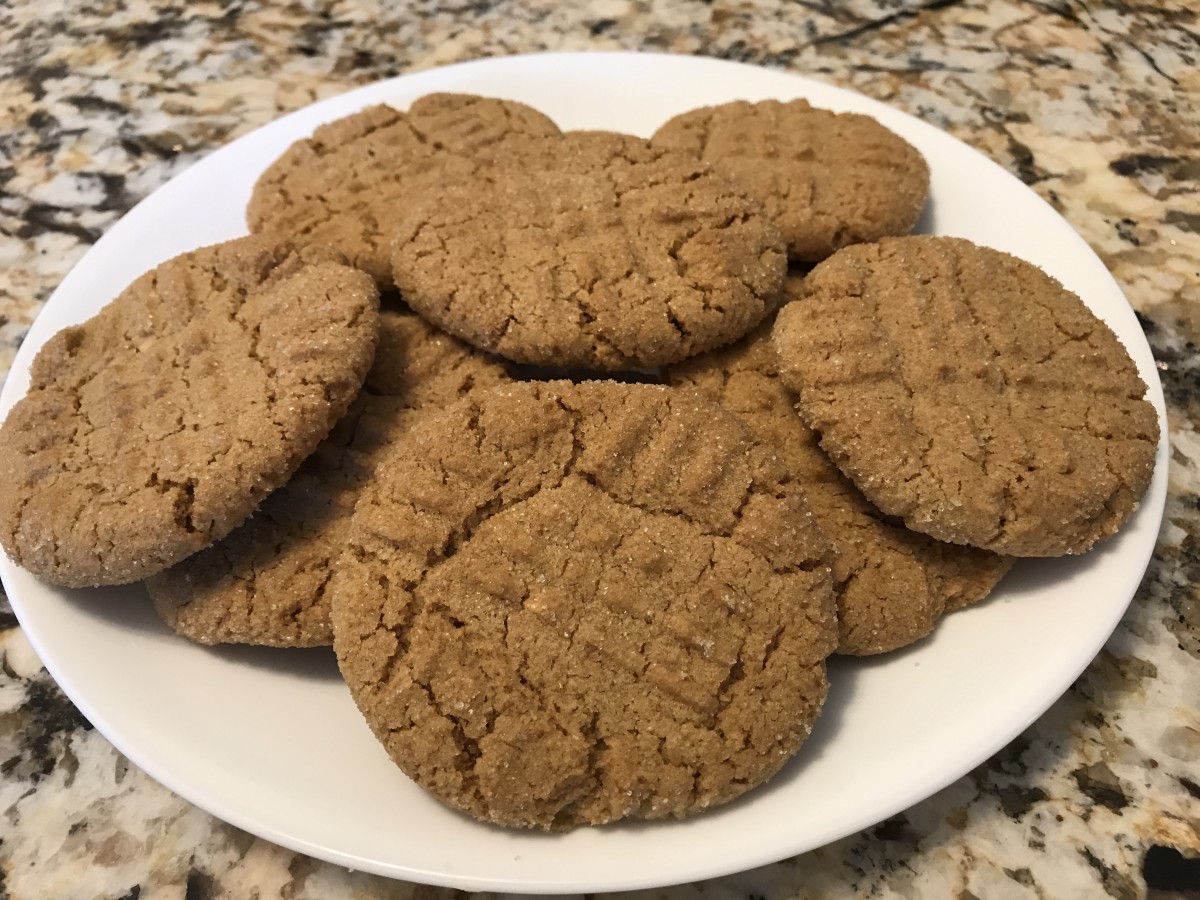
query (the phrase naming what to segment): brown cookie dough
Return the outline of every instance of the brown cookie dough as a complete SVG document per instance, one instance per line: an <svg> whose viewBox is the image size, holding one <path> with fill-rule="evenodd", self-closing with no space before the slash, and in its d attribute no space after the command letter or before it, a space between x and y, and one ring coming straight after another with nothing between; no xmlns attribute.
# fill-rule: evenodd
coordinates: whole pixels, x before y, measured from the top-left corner
<svg viewBox="0 0 1200 900"><path fill-rule="evenodd" d="M373 106L318 128L311 137L295 143L259 177L246 211L251 232L272 232L295 239L328 243L343 251L382 286L391 285L389 250L393 222L415 184L425 180L443 182L473 168L473 162L514 138L556 135L560 132L551 120L528 106L511 101L460 94L438 93L419 98L405 114L385 105Z"/></svg>
<svg viewBox="0 0 1200 900"><path fill-rule="evenodd" d="M833 545L834 593L838 603L839 653L855 655L882 653L910 644L930 633L943 613L985 598L1013 561L985 550L940 542L888 521L838 470L820 448L816 436L793 409L794 398L778 378L778 364L767 324L739 343L669 368L666 374L669 384L695 390L742 418L779 455L803 487L816 523Z"/></svg>
<svg viewBox="0 0 1200 900"><path fill-rule="evenodd" d="M743 186L767 211L783 232L791 259L818 262L843 246L911 232L919 218L929 192L929 169L918 150L869 116L818 109L799 99L790 101L736 102L693 110L669 120L653 135L653 145L684 152L708 162Z"/></svg>
<svg viewBox="0 0 1200 900"><path fill-rule="evenodd" d="M1113 533L1129 517L1150 481L1159 431L1155 408L1143 398L1146 388L1119 339L1074 295L1030 263L956 238L910 237L847 248L815 268L806 280L806 296L781 310L773 334L782 379L798 393L798 408L821 437L821 446L877 507L930 536L1017 556L1050 556L1080 552Z"/></svg>
<svg viewBox="0 0 1200 900"><path fill-rule="evenodd" d="M268 497L254 516L221 541L146 581L159 614L175 632L205 645L228 642L280 646L311 646L332 644L327 588L334 562L344 546L354 504L380 456L421 416L433 414L474 392L508 381L503 364L430 327L414 314L385 309L380 315L380 336L374 362L358 399L288 483Z"/></svg>
<svg viewBox="0 0 1200 900"><path fill-rule="evenodd" d="M0 541L13 560L46 581L71 587L127 583L150 576L221 538L248 517L265 496L284 482L325 436L356 395L372 360L378 328L376 287L367 276L345 265L343 256L330 249L300 247L251 236L183 254L142 275L90 321L63 330L47 342L32 363L30 392L13 407L0 430Z"/></svg>
<svg viewBox="0 0 1200 900"><path fill-rule="evenodd" d="M654 150L642 139L610 133L574 132L538 143L539 152L522 153L520 164L496 164L453 186L420 195L401 219L393 259L395 281L409 303L424 316L475 345L521 363L614 370L662 365L731 341L743 335L775 307L787 264L778 232L753 201L706 165L669 152Z"/></svg>
<svg viewBox="0 0 1200 900"><path fill-rule="evenodd" d="M776 773L806 737L826 695L824 663L838 637L823 542L787 469L735 418L709 402L659 386L553 382L515 384L490 391L414 428L387 461L355 512L349 546L338 563L332 587L335 645L341 669L366 720L402 770L441 800L484 820L519 827L560 828L630 817L682 816L731 799Z"/></svg>

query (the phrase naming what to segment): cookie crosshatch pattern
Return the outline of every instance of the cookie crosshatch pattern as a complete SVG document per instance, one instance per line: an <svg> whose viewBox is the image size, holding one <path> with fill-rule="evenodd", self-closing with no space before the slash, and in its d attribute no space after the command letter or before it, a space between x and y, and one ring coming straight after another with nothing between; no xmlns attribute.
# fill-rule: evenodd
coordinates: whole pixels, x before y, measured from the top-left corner
<svg viewBox="0 0 1200 900"><path fill-rule="evenodd" d="M0 542L11 558L49 583L73 587L128 584L153 576L223 537L249 517L264 498L285 482L353 402L371 363L378 334L378 293L373 283L335 251L248 236L180 255L145 273L91 320L59 331L32 361L30 389L0 425Z"/></svg>
<svg viewBox="0 0 1200 900"><path fill-rule="evenodd" d="M66 15L21 1L0 10L0 59L17 128L0 126L6 161L0 168L0 334L5 370L37 310L74 262L133 203L221 143L306 103L394 74L467 58L548 49L663 49L743 60L851 86L952 131L1034 186L1097 249L1137 310L1159 363L1171 415L1172 462L1166 521L1149 571L1121 627L1073 688L1019 738L971 774L886 822L797 859L721 879L719 888L771 896L856 896L865 892L1140 896L1147 888L1189 887L1187 866L1163 867L1173 848L1195 851L1194 728L1170 713L1195 694L1196 637L1187 576L1200 523L1187 497L1197 492L1193 397L1196 363L1184 292L1200 258L1194 224L1188 218L1189 152L1178 137L1194 125L1194 13L1184 4L1109 10L1016 3L878 4L861 0L826 9L718 3L601 9L494 6L376 9L349 2L322 10L248 5L235 11L103 3ZM13 835L0 850L5 889L14 897L62 894L67 883L89 896L147 895L160 890L218 894L277 884L297 898L348 895L406 896L427 891L302 857L227 826L174 796L118 755L56 689L9 614L2 614L4 759L2 779ZM698 885L667 890L672 897L699 896Z"/></svg>
<svg viewBox="0 0 1200 900"><path fill-rule="evenodd" d="M512 153L468 178L427 184L398 222L392 262L396 284L418 312L479 347L523 363L619 372L671 363L731 341L757 324L778 303L787 259L779 229L740 185L682 153L654 148L642 138L591 129L546 139Z"/></svg>
<svg viewBox="0 0 1200 900"><path fill-rule="evenodd" d="M810 263L820 261L844 246L909 233L920 217L929 193L929 166L916 150L868 116L830 113L800 101L737 102L702 108L674 117L657 130L652 139L656 146L675 149L709 162L747 188L783 232L791 259Z"/></svg>
<svg viewBox="0 0 1200 900"><path fill-rule="evenodd" d="M811 733L828 690L823 662L837 644L825 538L813 525L801 488L776 456L737 419L706 400L655 385L550 382L504 386L475 396L413 429L386 463L357 508L348 545L331 585L335 642L340 667L366 720L401 769L442 800L486 821L509 826L561 829L622 819L685 816L730 801L774 775Z"/></svg>
<svg viewBox="0 0 1200 900"><path fill-rule="evenodd" d="M292 146L259 177L247 208L247 222L252 232L283 232L300 239L327 242L338 248L386 289L392 285L391 246L395 218L405 210L411 193L423 182L462 178L472 170L474 161L492 156L506 144L519 144L521 139L559 134L553 122L529 106L473 96L441 93L419 99L410 110L400 112L381 103L332 124Z"/></svg>
<svg viewBox="0 0 1200 900"><path fill-rule="evenodd" d="M832 572L838 609L839 654L867 655L891 651L918 641L932 631L943 614L985 599L1015 560L972 547L944 543L905 529L881 515L821 450L816 433L795 413L795 397L779 379L780 363L771 341L773 319L737 344L669 368L666 380L680 388L694 390L732 411L763 437L802 483L816 523L833 545ZM804 279L794 276L789 285L788 296L801 297Z"/></svg>
<svg viewBox="0 0 1200 900"><path fill-rule="evenodd" d="M1118 337L1072 293L1032 264L954 237L913 236L846 248L815 268L805 280L804 297L782 310L772 336L783 382L796 392L798 406L833 460L884 513L900 516L909 527L936 538L1018 556L1054 556L1085 551L1116 532L1142 500L1152 475L1159 434L1157 413L1146 397L1147 387Z"/></svg>
<svg viewBox="0 0 1200 900"><path fill-rule="evenodd" d="M275 646L324 646L332 643L328 586L360 492L370 482L378 459L417 421L476 391L510 380L503 364L430 327L412 313L387 307L380 312L380 332L373 363L358 398L289 482L266 499L253 517L227 537L145 582L159 614L176 633L205 644L234 643Z"/></svg>

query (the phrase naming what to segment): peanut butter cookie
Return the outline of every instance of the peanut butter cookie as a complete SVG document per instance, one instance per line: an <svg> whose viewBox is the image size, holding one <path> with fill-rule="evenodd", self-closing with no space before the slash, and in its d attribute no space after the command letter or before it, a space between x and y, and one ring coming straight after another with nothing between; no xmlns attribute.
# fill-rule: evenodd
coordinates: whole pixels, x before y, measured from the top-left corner
<svg viewBox="0 0 1200 900"><path fill-rule="evenodd" d="M965 543L1014 556L1051 556L1081 552L1116 531L1132 512L1150 482L1159 432L1156 410L1144 397L1146 387L1119 339L1080 299L1033 265L1004 253L948 237L908 237L848 248L816 267L806 280L806 297L788 304L779 314L773 334L782 379L797 393L799 409L831 458L881 511L902 518L908 527L946 541Z"/></svg>
<svg viewBox="0 0 1200 900"><path fill-rule="evenodd" d="M787 263L778 231L752 200L706 165L672 152L655 150L639 138L603 132L571 132L521 154L519 163L490 166L451 187L423 193L401 218L393 261L395 282L414 310L474 345L517 362L613 371L666 364L739 338L776 307Z"/></svg>
<svg viewBox="0 0 1200 900"><path fill-rule="evenodd" d="M361 498L333 583L333 621L338 661L360 710L397 765L434 796L481 819L510 826L557 829L624 818L683 816L734 798L773 775L807 737L827 692L823 662L838 639L823 538L812 525L801 494L785 467L741 422L712 403L659 385L548 382L516 384L491 390L415 427L379 468L377 481Z"/></svg>
<svg viewBox="0 0 1200 900"><path fill-rule="evenodd" d="M319 127L311 137L294 143L257 181L246 214L251 232L272 232L298 240L328 243L345 252L356 266L371 274L382 288L391 285L390 244L395 217L404 207L414 185L424 179L444 183L473 168L473 160L512 137L556 135L560 132L550 119L522 103L470 95L439 93L417 99L406 113L381 104Z"/></svg>
<svg viewBox="0 0 1200 900"><path fill-rule="evenodd" d="M90 321L61 331L44 345L32 364L30 392L14 406L0 430L0 541L13 560L46 581L73 587L135 582L166 568L219 539L247 518L265 496L286 481L348 408L370 367L378 330L378 294L372 281L332 249L298 247L262 237L247 237L183 254L142 275Z"/></svg>
<svg viewBox="0 0 1200 900"><path fill-rule="evenodd" d="M653 145L688 153L709 163L744 187L764 207L783 232L791 259L810 262L820 261L842 246L910 232L918 221L929 192L929 169L920 152L869 116L818 109L799 99L790 101L736 102L688 111L668 121L654 134Z"/></svg>

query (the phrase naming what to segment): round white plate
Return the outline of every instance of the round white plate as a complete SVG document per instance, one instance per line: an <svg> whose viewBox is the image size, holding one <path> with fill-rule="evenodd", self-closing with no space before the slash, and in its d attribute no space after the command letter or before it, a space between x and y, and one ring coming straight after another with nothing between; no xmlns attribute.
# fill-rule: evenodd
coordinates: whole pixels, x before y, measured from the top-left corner
<svg viewBox="0 0 1200 900"><path fill-rule="evenodd" d="M831 697L810 741L771 783L728 806L685 821L618 825L554 835L512 832L475 823L428 798L393 766L361 720L327 650L202 649L172 635L158 622L140 586L76 592L44 586L3 558L0 571L16 614L51 674L94 725L137 765L177 793L230 823L289 848L350 867L415 881L479 890L569 892L646 887L706 878L782 859L868 826L938 790L995 752L1045 710L1093 658L1120 619L1149 561L1164 506L1167 466L1164 440L1152 486L1139 511L1115 539L1081 558L1020 562L988 603L947 617L933 637L908 650L876 659L833 663ZM609 128L648 136L665 119L688 108L738 99L806 97L817 106L871 114L919 148L932 166L932 201L920 230L967 237L1031 260L1075 290L1119 335L1136 361L1162 415L1163 397L1149 348L1122 291L1083 240L1035 194L986 158L931 126L856 94L786 74L714 60L671 56L592 53L501 58L447 67L372 85L298 111L215 152L147 198L108 231L65 279L31 329L0 398L1 415L26 391L32 354L54 331L90 317L142 271L178 253L244 233L243 210L255 178L287 145L328 121L384 100L402 108L429 91L471 92L522 100L548 113L564 128Z"/></svg>

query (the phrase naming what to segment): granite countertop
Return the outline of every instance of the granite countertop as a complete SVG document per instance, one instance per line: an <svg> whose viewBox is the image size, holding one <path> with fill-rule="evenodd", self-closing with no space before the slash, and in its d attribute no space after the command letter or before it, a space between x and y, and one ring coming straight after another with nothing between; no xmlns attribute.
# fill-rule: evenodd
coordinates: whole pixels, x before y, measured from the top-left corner
<svg viewBox="0 0 1200 900"><path fill-rule="evenodd" d="M1158 362L1169 407L1171 452L1167 509L1154 557L1127 615L1093 664L1049 711L997 755L937 794L874 827L797 858L717 880L655 892L655 896L1007 898L1193 896L1200 890L1200 570L1200 355L1200 11L1186 0L1156 4L927 0L645 2L602 0L589 4L352 0L277 4L111 0L51 5L12 0L0 9L0 378L40 306L77 259L131 205L216 146L305 104L378 79L465 59L546 50L633 49L712 55L814 76L896 105L976 147L1029 184L1080 232L1114 273L1139 316ZM353 872L292 853L226 825L171 794L123 759L65 698L38 662L5 601L0 612L0 897L253 897L328 898L450 894Z"/></svg>

